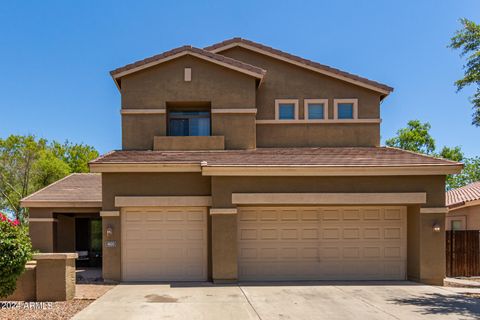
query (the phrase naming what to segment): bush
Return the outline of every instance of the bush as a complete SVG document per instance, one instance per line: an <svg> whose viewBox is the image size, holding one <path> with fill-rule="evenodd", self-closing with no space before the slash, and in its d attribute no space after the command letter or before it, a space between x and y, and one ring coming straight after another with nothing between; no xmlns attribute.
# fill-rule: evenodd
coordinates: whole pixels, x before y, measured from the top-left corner
<svg viewBox="0 0 480 320"><path fill-rule="evenodd" d="M15 292L17 278L24 272L26 263L31 259L32 253L32 248L30 238L29 239L27 228L21 225L18 220L9 220L5 215L0 212L0 297L7 297Z"/></svg>

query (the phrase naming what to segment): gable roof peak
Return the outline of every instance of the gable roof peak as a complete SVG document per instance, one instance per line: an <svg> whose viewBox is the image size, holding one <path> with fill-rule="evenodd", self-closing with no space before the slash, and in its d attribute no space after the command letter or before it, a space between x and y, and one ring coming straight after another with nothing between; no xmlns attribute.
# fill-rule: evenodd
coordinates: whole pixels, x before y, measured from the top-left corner
<svg viewBox="0 0 480 320"><path fill-rule="evenodd" d="M305 68L360 86L381 93L383 99L395 89L387 85L353 74L310 60L270 47L263 44L239 37L235 37L206 47L204 49L211 52L218 53L236 46L244 47L247 49L255 51L299 66Z"/></svg>
<svg viewBox="0 0 480 320"><path fill-rule="evenodd" d="M118 87L120 87L120 78L124 76L159 64L189 54L194 56L223 66L254 77L261 80L267 71L263 69L238 60L222 55L199 48L189 45L185 45L170 50L124 66L111 71L110 74L115 81Z"/></svg>

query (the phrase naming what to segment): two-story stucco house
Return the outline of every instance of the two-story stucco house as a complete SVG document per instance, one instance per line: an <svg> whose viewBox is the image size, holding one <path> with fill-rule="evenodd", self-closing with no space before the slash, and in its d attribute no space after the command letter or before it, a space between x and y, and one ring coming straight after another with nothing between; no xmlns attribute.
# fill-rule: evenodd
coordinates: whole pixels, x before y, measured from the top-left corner
<svg viewBox="0 0 480 320"><path fill-rule="evenodd" d="M125 66L110 72L121 95L122 150L113 151L89 163L92 174L70 176L23 200L23 206L31 208L30 231L34 247L44 251L101 251L104 279L120 281L207 281L224 282L250 280L412 280L442 285L445 272L444 226L445 220L445 175L461 171L462 164L380 146L381 102L393 91L391 87L247 40L235 38L202 49L185 46ZM101 222L102 230L96 239L94 225Z"/></svg>

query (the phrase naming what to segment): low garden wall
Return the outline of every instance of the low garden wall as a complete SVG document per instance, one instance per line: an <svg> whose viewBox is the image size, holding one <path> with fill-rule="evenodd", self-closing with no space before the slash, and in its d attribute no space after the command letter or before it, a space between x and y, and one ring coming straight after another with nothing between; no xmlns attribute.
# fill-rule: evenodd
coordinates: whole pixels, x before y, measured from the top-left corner
<svg viewBox="0 0 480 320"><path fill-rule="evenodd" d="M75 260L77 257L77 253L40 253L33 255L33 261L28 262L22 275L18 278L15 292L5 299L0 299L6 301L64 301L73 299L75 295Z"/></svg>

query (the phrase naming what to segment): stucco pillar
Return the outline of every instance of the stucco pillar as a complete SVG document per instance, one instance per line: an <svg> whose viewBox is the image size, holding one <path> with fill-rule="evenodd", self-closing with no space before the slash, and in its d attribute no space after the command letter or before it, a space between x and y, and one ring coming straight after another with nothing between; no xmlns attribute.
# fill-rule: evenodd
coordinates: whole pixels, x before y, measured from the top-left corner
<svg viewBox="0 0 480 320"><path fill-rule="evenodd" d="M29 213L29 234L32 242L32 246L34 250L38 250L46 253L57 252L56 244L57 220L53 213L51 209L47 208L30 208Z"/></svg>
<svg viewBox="0 0 480 320"><path fill-rule="evenodd" d="M57 214L56 235L56 251L61 252L75 252L75 218L72 216L63 215Z"/></svg>
<svg viewBox="0 0 480 320"><path fill-rule="evenodd" d="M74 299L75 294L75 259L79 256L75 253L45 253L43 254L34 254L33 259L37 261L36 274L36 301L62 301Z"/></svg>
<svg viewBox="0 0 480 320"><path fill-rule="evenodd" d="M121 281L121 221L120 216L102 216L102 237L103 241L102 262L102 271L104 280L109 281ZM112 234L107 236L107 228L111 227Z"/></svg>
<svg viewBox="0 0 480 320"><path fill-rule="evenodd" d="M237 214L214 214L212 217L212 277L214 282L233 282L238 279L237 260Z"/></svg>
<svg viewBox="0 0 480 320"><path fill-rule="evenodd" d="M408 260L407 273L408 279L411 280L434 285L443 285L443 281L445 277L445 213L429 213L421 212L420 206L409 206L407 219L408 223L407 230L407 262ZM434 231L433 225L438 225L441 231Z"/></svg>

